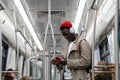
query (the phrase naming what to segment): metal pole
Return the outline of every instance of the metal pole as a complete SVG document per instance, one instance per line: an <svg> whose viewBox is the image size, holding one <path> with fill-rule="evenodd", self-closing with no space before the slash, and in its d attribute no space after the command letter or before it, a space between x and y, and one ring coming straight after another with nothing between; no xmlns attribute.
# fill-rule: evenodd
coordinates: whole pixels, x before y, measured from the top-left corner
<svg viewBox="0 0 120 80"><path fill-rule="evenodd" d="M54 52L53 50L54 53L54 57L55 55L55 49L56 41L55 40L53 28L51 20L51 0L48 0L48 21L50 25L52 34L53 46Z"/></svg>
<svg viewBox="0 0 120 80"><path fill-rule="evenodd" d="M92 52L92 80L94 80L94 55L95 45L94 47L95 43L95 31L96 27L95 29L96 25L96 22L94 22L94 28L93 35L93 39Z"/></svg>
<svg viewBox="0 0 120 80"><path fill-rule="evenodd" d="M32 46L25 36L19 29L15 29L16 34L18 31L23 37L32 49L34 48Z"/></svg>
<svg viewBox="0 0 120 80"><path fill-rule="evenodd" d="M50 80L52 80L52 63L50 63ZM51 58L53 56L50 56L50 60Z"/></svg>
<svg viewBox="0 0 120 80"><path fill-rule="evenodd" d="M28 80L28 67L27 64L28 66L27 61L28 63L27 58L27 54L26 56L26 80ZM25 53L27 53L27 49L26 46L27 42L25 42Z"/></svg>
<svg viewBox="0 0 120 80"><path fill-rule="evenodd" d="M56 80L56 66L54 66L54 75L53 80Z"/></svg>
<svg viewBox="0 0 120 80"><path fill-rule="evenodd" d="M94 64L94 60L95 48L95 40L96 28L96 23L97 17L98 5L98 0L94 0L93 4L91 8L91 9L95 10L95 18L94 23L93 36L93 40L92 53L92 80L94 80L94 74L95 72L94 67L95 69ZM97 5L95 9L94 7L95 3ZM97 1L97 2L96 3L96 1Z"/></svg>
<svg viewBox="0 0 120 80"><path fill-rule="evenodd" d="M115 68L115 66L105 66L107 65L104 66L100 65L102 66L98 65L100 66L93 66L96 68Z"/></svg>
<svg viewBox="0 0 120 80"><path fill-rule="evenodd" d="M115 73L112 71L95 71L95 73L102 73L100 74L107 73Z"/></svg>
<svg viewBox="0 0 120 80"><path fill-rule="evenodd" d="M56 51L55 53L56 49L55 50L56 41L55 40L53 28L51 20L51 0L48 0L48 21L50 25L52 34L53 45L53 49L54 55L55 57L55 55ZM54 65L54 80L56 80L56 67ZM50 80L50 76L49 74L49 78Z"/></svg>
<svg viewBox="0 0 120 80"><path fill-rule="evenodd" d="M32 79L34 79L34 72L33 71L34 67L34 63L30 60L32 65Z"/></svg>
<svg viewBox="0 0 120 80"><path fill-rule="evenodd" d="M2 76L1 72L2 74L2 40L1 29L0 31L0 66L1 64L0 69L0 79L2 79L1 76Z"/></svg>
<svg viewBox="0 0 120 80"><path fill-rule="evenodd" d="M38 68L37 61L37 57L36 59L36 78L38 78Z"/></svg>
<svg viewBox="0 0 120 80"><path fill-rule="evenodd" d="M34 66L36 61L32 61L32 59L36 60L36 57L33 57L29 59L29 61L32 66L32 74L31 72L32 76L32 79L36 78L35 77L33 72L33 68L36 68Z"/></svg>
<svg viewBox="0 0 120 80"><path fill-rule="evenodd" d="M38 62L37 53L36 46L34 46L35 56L36 54L35 58L36 56L36 76L38 79Z"/></svg>
<svg viewBox="0 0 120 80"><path fill-rule="evenodd" d="M18 72L19 74L19 51L18 40L18 36L15 30L16 43L16 52L17 58L16 62L17 60L16 65L16 69ZM17 29L17 25L16 16L15 10L15 6L14 4L14 9L13 13L14 17L14 23L15 29ZM17 76L19 76L18 74ZM17 78L18 80L18 77Z"/></svg>
<svg viewBox="0 0 120 80"><path fill-rule="evenodd" d="M88 24L89 15L90 9L87 10L86 22L84 32L84 38L86 39L87 28Z"/></svg>
<svg viewBox="0 0 120 80"><path fill-rule="evenodd" d="M52 35L53 44L53 48L54 56L56 55L56 42L53 29L51 21L50 22L50 23Z"/></svg>
<svg viewBox="0 0 120 80"><path fill-rule="evenodd" d="M18 73L18 71L2 71L2 73Z"/></svg>
<svg viewBox="0 0 120 80"><path fill-rule="evenodd" d="M94 23L93 36L93 40L92 53L92 80L94 80L94 70L95 72L94 67L94 57L95 51L94 53L95 49L95 38L96 30L96 26L97 14L97 10L95 10L95 19Z"/></svg>
<svg viewBox="0 0 120 80"><path fill-rule="evenodd" d="M46 45L46 41L48 28L48 24L47 22L46 32L45 32L44 45L42 57L42 66L43 70L42 68L42 73L43 77L42 75L43 80L46 80L45 73L45 55Z"/></svg>
<svg viewBox="0 0 120 80"><path fill-rule="evenodd" d="M64 70L64 69L60 71L60 80L63 80ZM65 68L65 67L64 66L64 68Z"/></svg>
<svg viewBox="0 0 120 80"><path fill-rule="evenodd" d="M17 66L16 64L16 70L19 71L19 62L18 64L19 60L19 52L18 41L18 37L16 32L15 31L16 43L16 49L17 61L16 59L17 63L16 61Z"/></svg>
<svg viewBox="0 0 120 80"><path fill-rule="evenodd" d="M116 56L115 61L115 68L116 66L115 71L115 80L119 80L119 56L118 43L118 33L119 19L119 0L116 0L116 6L115 10L116 8L115 17L115 26L114 30L115 28L114 35L114 40L115 46L114 44L115 50L115 56L116 54L115 58Z"/></svg>
<svg viewBox="0 0 120 80"><path fill-rule="evenodd" d="M46 80L46 77L45 66L46 68L45 63L45 55L46 43L47 33L49 25L50 25L51 29L53 42L54 54L55 56L55 41L53 29L51 21L51 0L48 0L48 21L45 33L44 44L43 57L42 55L43 60L42 65L43 63L43 68L44 68L42 72L43 76L43 80Z"/></svg>
<svg viewBox="0 0 120 80"><path fill-rule="evenodd" d="M48 58L48 80L51 80L51 61L50 63L51 58L51 54L48 54L49 55ZM49 52L50 53L50 49Z"/></svg>

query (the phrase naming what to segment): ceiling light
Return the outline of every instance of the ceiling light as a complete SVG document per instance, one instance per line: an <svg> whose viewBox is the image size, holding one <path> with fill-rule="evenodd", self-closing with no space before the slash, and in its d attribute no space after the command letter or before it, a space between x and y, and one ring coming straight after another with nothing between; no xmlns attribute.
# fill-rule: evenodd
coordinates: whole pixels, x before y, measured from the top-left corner
<svg viewBox="0 0 120 80"><path fill-rule="evenodd" d="M31 33L32 36L36 44L40 50L43 50L42 46L36 34L30 21L24 9L20 0L13 0L17 8L23 19L27 26L27 27Z"/></svg>
<svg viewBox="0 0 120 80"><path fill-rule="evenodd" d="M80 0L79 3L77 11L77 14L75 18L74 24L75 32L77 32L78 28L82 15L83 11L86 1L87 0Z"/></svg>

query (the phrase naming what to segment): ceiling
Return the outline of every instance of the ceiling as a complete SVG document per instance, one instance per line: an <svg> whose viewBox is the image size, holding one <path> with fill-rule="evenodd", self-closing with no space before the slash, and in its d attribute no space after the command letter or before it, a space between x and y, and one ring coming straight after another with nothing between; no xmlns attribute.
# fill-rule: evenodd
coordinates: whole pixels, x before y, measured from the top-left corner
<svg viewBox="0 0 120 80"><path fill-rule="evenodd" d="M65 45L66 41L62 36L59 29L60 23L67 19L73 21L74 21L75 15L77 9L77 5L79 4L77 4L79 0L74 0L76 1L72 0L51 0L51 20L53 29L56 42L56 50L58 51L65 50ZM32 23L34 23L34 28L38 36L40 41L43 43L45 34L46 26L47 28L48 16L48 0L25 0L21 3L23 3L26 8L26 9L29 13L29 17L30 15L32 20ZM53 45L52 38L51 33L52 35L51 31L50 26L48 30L47 41L47 46L49 46L45 48L51 49Z"/></svg>
<svg viewBox="0 0 120 80"><path fill-rule="evenodd" d="M65 20L69 20L73 22L74 22L76 16L79 0L51 0L49 1L51 1L51 18L49 20L51 20L52 25L54 33L56 45L56 51L58 51L60 53L66 53L67 49L67 42L61 34L60 30L59 29L60 24ZM47 26L48 20L48 2L49 0L24 0L19 0L21 1L24 8L36 33L38 38L42 45L43 46L44 46L44 42L45 32ZM26 38L34 44L35 43L33 37L32 39L31 34L26 26L26 25L19 12L15 6L13 0L1 0L0 2L2 6L3 6L5 11L13 23L15 22L15 20L16 18L17 25L16 27L20 29L23 33L25 33ZM90 9L92 5L94 0L85 0L87 1L84 8L83 13L85 14L82 14L81 20L79 24L78 33L82 32L81 31L81 27L88 27L87 28L87 30L88 30L92 23L94 19L94 17L93 17L95 14L94 10L90 10L88 20L87 26L86 26L86 22L87 18L88 9ZM53 43L51 30L50 25L47 32L46 51L50 52L52 48L53 50ZM100 0L100 4L101 4L103 0ZM2 9L1 6L0 9ZM15 13L15 17L14 16Z"/></svg>
<svg viewBox="0 0 120 80"><path fill-rule="evenodd" d="M50 19L51 21L54 33L56 42L56 50L58 51L65 50L67 46L67 41L63 38L59 29L60 23L64 21L65 20L69 20L73 22L74 22L75 16L77 9L79 0L51 0L51 19ZM42 44L43 47L45 32L48 21L48 0L21 0L22 3L25 10L26 10L27 14L28 15L31 22L40 41ZM5 9L12 21L14 21L13 13L15 8L14 9L14 5L13 1L9 0L2 0L3 6L4 4ZM51 33L51 29L49 26L48 30L47 39L47 45L46 49L50 50L51 49L53 45ZM16 19L18 23L19 28L23 28L24 25L25 27L25 24L18 11L16 10L15 9L16 15ZM26 34L27 38L30 38L30 35L28 29L24 29L26 30Z"/></svg>

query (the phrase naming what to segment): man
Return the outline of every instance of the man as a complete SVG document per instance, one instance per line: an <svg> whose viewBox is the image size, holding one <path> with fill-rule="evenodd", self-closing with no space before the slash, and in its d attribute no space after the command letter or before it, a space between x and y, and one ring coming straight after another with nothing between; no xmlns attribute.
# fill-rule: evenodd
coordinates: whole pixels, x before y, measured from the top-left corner
<svg viewBox="0 0 120 80"><path fill-rule="evenodd" d="M5 75L5 80L16 80L16 74L14 72L10 72ZM10 68L6 71L15 71L11 68Z"/></svg>
<svg viewBox="0 0 120 80"><path fill-rule="evenodd" d="M75 34L75 31L71 22L69 21L65 21L60 25L60 29L62 33L62 34L69 43L69 45L67 57L66 62L68 69L70 69L72 75L72 79L75 80L85 80L87 79L87 75L86 68L90 65L91 59L91 50L89 45L87 41L85 40L80 39L78 36L78 34Z"/></svg>

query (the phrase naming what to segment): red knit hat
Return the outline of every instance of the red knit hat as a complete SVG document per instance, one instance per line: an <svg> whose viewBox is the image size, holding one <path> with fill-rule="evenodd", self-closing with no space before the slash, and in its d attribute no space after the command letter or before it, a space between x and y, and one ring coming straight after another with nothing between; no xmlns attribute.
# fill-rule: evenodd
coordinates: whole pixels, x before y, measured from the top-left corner
<svg viewBox="0 0 120 80"><path fill-rule="evenodd" d="M63 22L60 26L60 28L65 27L71 28L72 27L72 23L69 21L67 20Z"/></svg>

